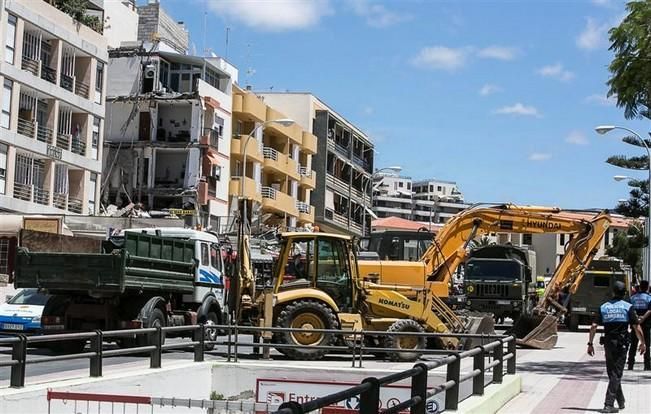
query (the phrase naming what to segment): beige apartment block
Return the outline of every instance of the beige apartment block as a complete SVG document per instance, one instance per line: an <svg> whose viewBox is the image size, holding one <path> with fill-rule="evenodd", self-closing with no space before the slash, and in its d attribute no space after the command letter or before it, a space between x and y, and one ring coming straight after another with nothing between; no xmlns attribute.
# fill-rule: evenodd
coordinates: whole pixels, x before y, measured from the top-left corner
<svg viewBox="0 0 651 414"><path fill-rule="evenodd" d="M107 60L107 43L101 32L104 13L101 1L88 1L88 14L96 17L96 30L78 22L46 1L36 0L7 0L0 3L0 36L2 47L0 62L0 81L3 86L0 102L2 109L0 117L0 212L63 214L97 214L101 179L102 135L105 112L105 67Z"/></svg>
<svg viewBox="0 0 651 414"><path fill-rule="evenodd" d="M314 223L315 210L311 203L311 193L315 189L316 181L315 173L312 169L312 158L317 150L317 138L311 133L305 130L297 123L290 126L283 126L272 121L288 118L285 114L266 104L264 100L250 91L233 87L233 137L231 145L231 168L232 174L230 183L231 209L236 208L238 198L252 201L253 221L268 226L279 227L284 229L311 227Z"/></svg>

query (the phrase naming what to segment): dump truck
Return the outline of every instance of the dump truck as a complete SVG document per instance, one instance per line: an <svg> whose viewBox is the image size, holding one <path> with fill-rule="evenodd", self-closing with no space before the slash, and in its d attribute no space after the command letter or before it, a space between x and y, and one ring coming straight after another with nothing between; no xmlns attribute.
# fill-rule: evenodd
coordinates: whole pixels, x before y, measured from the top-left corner
<svg viewBox="0 0 651 414"><path fill-rule="evenodd" d="M493 314L497 323L503 322L506 316L515 321L528 309L529 301L528 290L532 280L532 263L535 267L535 252L510 245L488 245L471 250L464 264L464 289L466 296L466 309Z"/></svg>
<svg viewBox="0 0 651 414"><path fill-rule="evenodd" d="M492 322L463 320L447 307L441 300L430 294L427 288L415 289L411 286L383 285L368 278L361 278L353 241L349 236L323 233L282 233L281 238L281 250L273 277L273 285L268 291L256 288L250 269L248 238L247 234L240 234L241 244L238 248L239 274L232 277L228 295L232 300L228 307L234 311L233 316L240 324L267 327L295 328L300 331L275 333L271 339L274 343L285 345L304 345L304 348L279 347L278 351L294 359L319 359L328 352L318 347L347 342L354 331L367 330L399 333L404 332L464 333L470 330L481 333L493 332ZM424 337L368 335L364 337L367 346L394 348L400 351L389 355L392 360L413 361L422 354L418 351L428 346ZM465 345L453 336L443 336L428 345L440 348L458 348ZM341 334L311 332L307 329L341 330Z"/></svg>
<svg viewBox="0 0 651 414"><path fill-rule="evenodd" d="M195 324L215 325L223 322L223 261L218 238L212 234L188 229L158 228L128 230L101 243L101 251L94 253L35 251L19 247L16 258L15 283L16 288L36 288L53 296L43 311L41 321L43 330L48 333L72 332L99 329L103 330ZM136 346L144 343L145 337L135 336L119 340L121 346ZM70 341L64 344L68 351L82 349L86 342ZM207 339L214 340L217 334L216 330L206 329Z"/></svg>

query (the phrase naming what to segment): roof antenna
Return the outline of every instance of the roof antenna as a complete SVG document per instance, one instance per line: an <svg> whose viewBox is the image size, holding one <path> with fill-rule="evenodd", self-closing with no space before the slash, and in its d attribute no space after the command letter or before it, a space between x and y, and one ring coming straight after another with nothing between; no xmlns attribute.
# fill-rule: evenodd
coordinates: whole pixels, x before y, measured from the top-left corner
<svg viewBox="0 0 651 414"><path fill-rule="evenodd" d="M225 43L226 41L225 50L225 60L228 60L229 43L229 39L230 27L226 27L226 32Z"/></svg>
<svg viewBox="0 0 651 414"><path fill-rule="evenodd" d="M247 44L247 56L246 58L248 67L246 71L246 85L245 89L247 90L251 90L252 88L250 81L251 80L251 76L253 76L256 72L254 68L250 67L251 53L251 44Z"/></svg>

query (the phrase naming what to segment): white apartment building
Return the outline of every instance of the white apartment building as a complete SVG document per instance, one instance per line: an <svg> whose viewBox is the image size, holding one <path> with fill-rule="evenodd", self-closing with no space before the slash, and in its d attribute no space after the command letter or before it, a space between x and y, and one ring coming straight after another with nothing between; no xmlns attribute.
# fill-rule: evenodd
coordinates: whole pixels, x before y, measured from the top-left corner
<svg viewBox="0 0 651 414"><path fill-rule="evenodd" d="M2 109L0 120L0 211L23 213L73 214L93 214L97 212L101 172L106 64L107 60L107 44L102 34L79 22L44 0L6 0L0 3L0 36L3 47L0 62L0 80L3 86L0 102ZM89 12L96 16L95 23L103 22L102 1L88 1ZM94 27L101 32L101 23Z"/></svg>

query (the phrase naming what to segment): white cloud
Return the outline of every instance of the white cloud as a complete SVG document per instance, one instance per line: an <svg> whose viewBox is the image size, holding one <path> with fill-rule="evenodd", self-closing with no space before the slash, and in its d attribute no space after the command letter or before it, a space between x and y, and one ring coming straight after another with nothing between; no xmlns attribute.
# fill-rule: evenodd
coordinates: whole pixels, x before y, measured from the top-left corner
<svg viewBox="0 0 651 414"><path fill-rule="evenodd" d="M237 20L253 28L264 31L281 31L307 29L316 25L322 17L329 15L333 13L329 0L276 0L272 1L256 0L243 1L239 0L223 0L219 1L209 1L205 3L211 11L218 15Z"/></svg>
<svg viewBox="0 0 651 414"><path fill-rule="evenodd" d="M607 48L609 44L607 37L607 33L612 24L606 23L601 24L591 17L587 17L586 22L586 26L576 39L576 44L579 48L590 51L598 49Z"/></svg>
<svg viewBox="0 0 651 414"><path fill-rule="evenodd" d="M574 73L570 71L565 69L561 63L557 63L553 65L548 65L543 67L538 70L538 74L542 76L556 79L564 82L572 80L574 77Z"/></svg>
<svg viewBox="0 0 651 414"><path fill-rule="evenodd" d="M598 94L594 94L587 96L584 100L586 103L595 104L603 106L616 106L616 96L607 97L606 95Z"/></svg>
<svg viewBox="0 0 651 414"><path fill-rule="evenodd" d="M377 28L383 28L398 24L412 19L411 15L388 10L384 5L373 2L369 0L349 0L351 4L353 12L359 16L364 18L369 26Z"/></svg>
<svg viewBox="0 0 651 414"><path fill-rule="evenodd" d="M489 46L478 51L478 56L482 58L494 59L507 61L512 60L516 57L517 53L517 49L509 47L499 46L492 45L494 46Z"/></svg>
<svg viewBox="0 0 651 414"><path fill-rule="evenodd" d="M593 0L591 1L594 5L604 7L611 8L614 6L612 0Z"/></svg>
<svg viewBox="0 0 651 414"><path fill-rule="evenodd" d="M528 159L531 161L546 161L550 159L551 159L552 155L549 153L534 152L529 155Z"/></svg>
<svg viewBox="0 0 651 414"><path fill-rule="evenodd" d="M466 62L468 53L468 48L451 48L443 46L424 47L411 61L412 64L418 67L426 69L439 69L452 71L460 68L464 66Z"/></svg>
<svg viewBox="0 0 651 414"><path fill-rule="evenodd" d="M574 130L569 133L565 139L565 142L575 145L586 145L588 144L588 140L586 136L583 132L576 130Z"/></svg>
<svg viewBox="0 0 651 414"><path fill-rule="evenodd" d="M492 84L484 84L479 91L480 96L486 96L502 91L502 89L500 86Z"/></svg>
<svg viewBox="0 0 651 414"><path fill-rule="evenodd" d="M528 106L521 103L517 103L510 106L506 106L498 109L493 112L495 114L506 115L527 116L542 117L538 109L533 106Z"/></svg>

